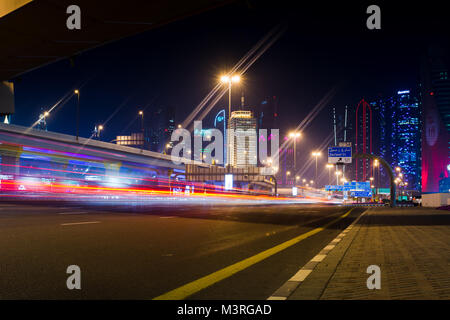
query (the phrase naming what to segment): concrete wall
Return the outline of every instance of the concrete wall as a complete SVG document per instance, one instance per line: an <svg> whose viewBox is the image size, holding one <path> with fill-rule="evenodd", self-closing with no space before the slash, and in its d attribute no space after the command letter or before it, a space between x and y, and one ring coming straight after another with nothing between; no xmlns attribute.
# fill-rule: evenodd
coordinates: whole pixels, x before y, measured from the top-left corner
<svg viewBox="0 0 450 320"><path fill-rule="evenodd" d="M450 205L450 193L431 193L427 194L422 194L422 206L425 207L437 207L441 206Z"/></svg>

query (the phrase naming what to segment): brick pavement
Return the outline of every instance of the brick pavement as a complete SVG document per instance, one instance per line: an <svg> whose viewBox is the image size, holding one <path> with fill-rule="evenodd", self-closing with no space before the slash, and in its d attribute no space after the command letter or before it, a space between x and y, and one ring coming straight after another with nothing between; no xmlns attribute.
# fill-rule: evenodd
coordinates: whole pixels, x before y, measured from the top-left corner
<svg viewBox="0 0 450 320"><path fill-rule="evenodd" d="M420 208L372 208L368 210L347 234L326 257L314 269L289 297L289 299L441 299L450 299L450 213L445 211L418 207ZM367 279L370 275L365 271L369 265L378 265L381 270L381 289L368 290L366 283Z"/></svg>

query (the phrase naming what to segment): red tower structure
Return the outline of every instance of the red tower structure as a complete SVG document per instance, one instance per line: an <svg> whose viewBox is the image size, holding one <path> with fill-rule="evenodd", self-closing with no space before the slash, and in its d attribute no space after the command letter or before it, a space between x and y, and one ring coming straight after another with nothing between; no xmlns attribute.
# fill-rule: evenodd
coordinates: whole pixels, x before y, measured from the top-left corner
<svg viewBox="0 0 450 320"><path fill-rule="evenodd" d="M372 111L370 106L363 98L358 104L356 110L356 120L355 127L356 131L355 142L355 152L366 153L372 154ZM362 170L362 182L367 180L366 172L367 166L366 164L368 160L366 159L359 160L355 158L355 178L358 182L358 162L362 161L363 165ZM361 106L362 112L362 149L358 142L359 113L358 112ZM367 109L369 113L369 128L367 128ZM369 161L369 172L371 172L371 164ZM369 134L369 141L367 141L367 134Z"/></svg>

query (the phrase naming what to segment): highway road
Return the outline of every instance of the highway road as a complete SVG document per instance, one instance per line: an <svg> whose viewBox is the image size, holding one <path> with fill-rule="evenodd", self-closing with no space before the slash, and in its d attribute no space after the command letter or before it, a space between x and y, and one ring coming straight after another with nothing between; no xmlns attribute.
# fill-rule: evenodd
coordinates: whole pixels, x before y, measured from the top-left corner
<svg viewBox="0 0 450 320"><path fill-rule="evenodd" d="M293 204L289 205L237 206L215 205L119 207L115 206L84 206L69 204L45 202L23 203L2 201L0 205L0 299L255 299L266 299L355 219L364 209L354 208L348 216L342 217L351 208L340 206ZM81 271L81 290L69 290L66 286L67 275L66 270L69 265L78 265Z"/></svg>

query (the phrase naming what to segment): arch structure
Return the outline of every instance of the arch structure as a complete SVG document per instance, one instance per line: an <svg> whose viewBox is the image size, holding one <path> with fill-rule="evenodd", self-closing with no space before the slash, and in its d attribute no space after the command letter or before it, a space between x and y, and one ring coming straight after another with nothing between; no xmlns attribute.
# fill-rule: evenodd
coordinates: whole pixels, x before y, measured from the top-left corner
<svg viewBox="0 0 450 320"><path fill-rule="evenodd" d="M382 158L374 155L363 153L356 153L354 154L353 154L352 158L357 159L367 159L376 160L381 164L388 174L389 175L390 183L390 205L391 207L395 207L396 203L396 185L394 181L394 174L390 165Z"/></svg>

